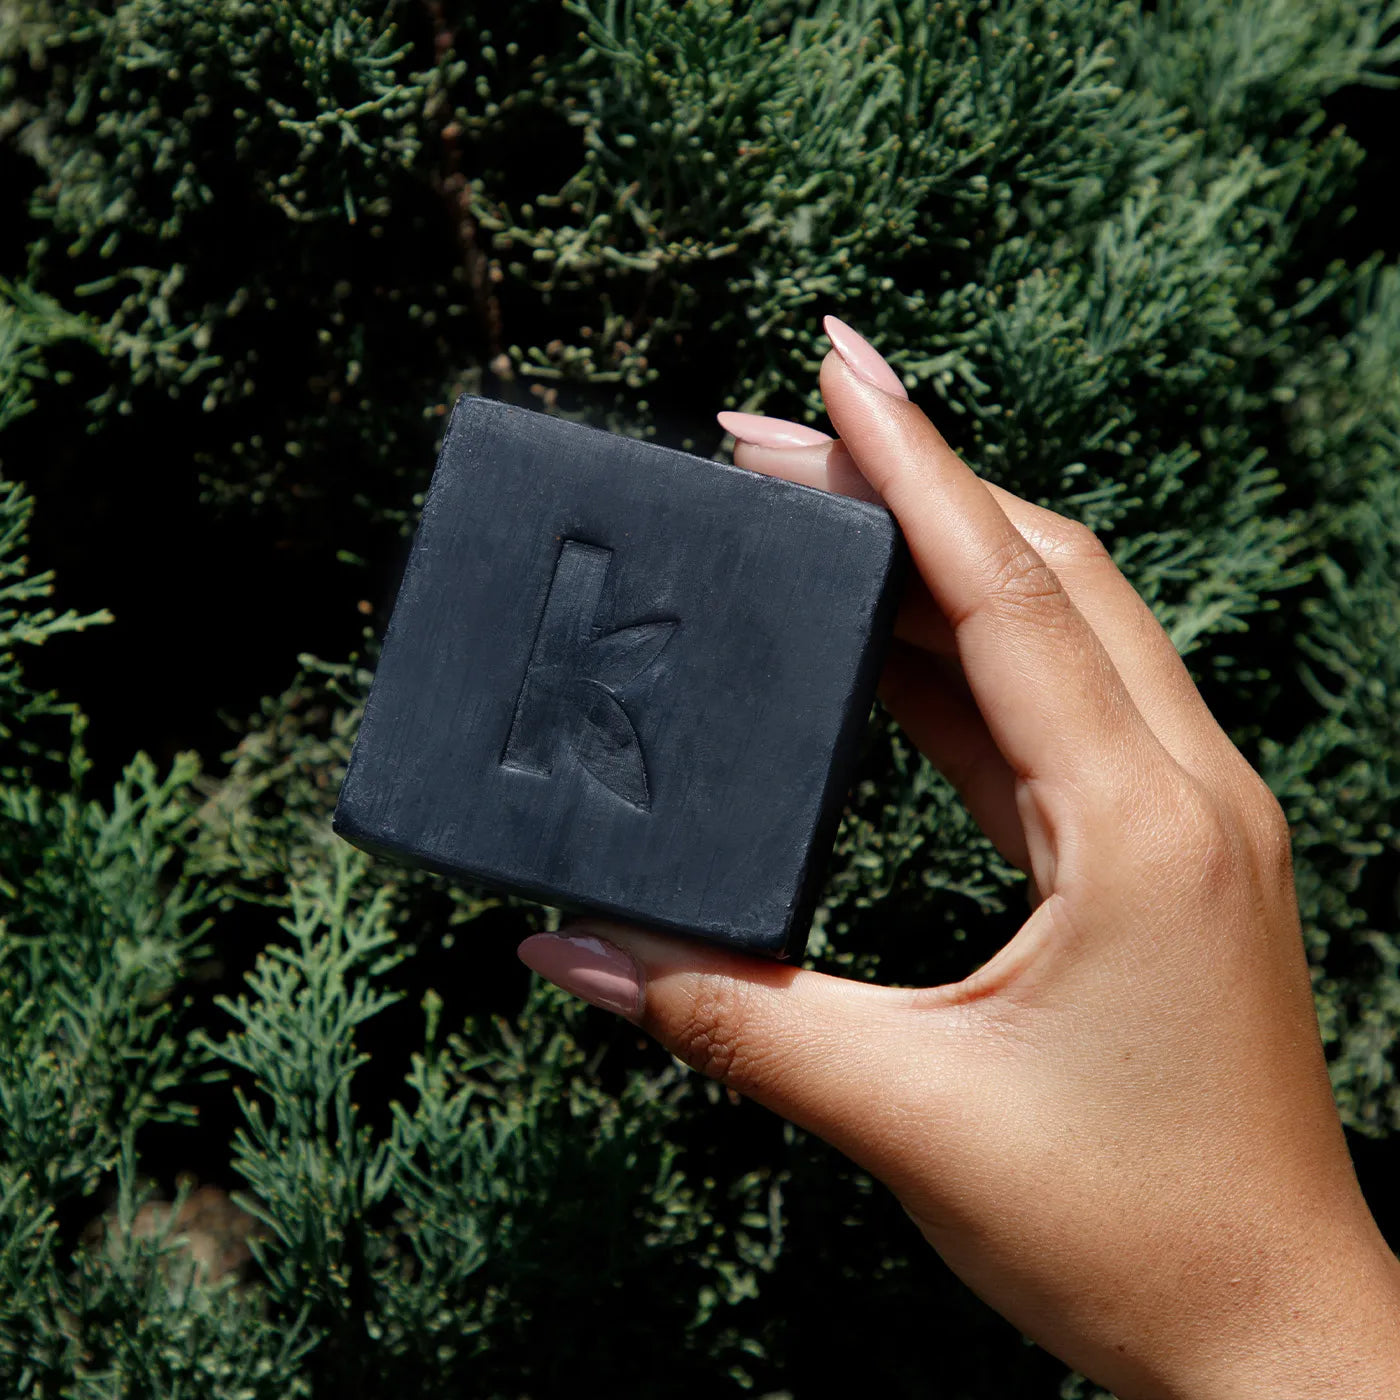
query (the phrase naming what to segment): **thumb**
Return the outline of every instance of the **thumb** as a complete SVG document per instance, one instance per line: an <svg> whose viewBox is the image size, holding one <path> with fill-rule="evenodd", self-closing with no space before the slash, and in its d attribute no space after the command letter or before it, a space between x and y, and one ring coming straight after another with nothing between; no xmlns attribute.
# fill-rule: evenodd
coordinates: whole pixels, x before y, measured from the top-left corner
<svg viewBox="0 0 1400 1400"><path fill-rule="evenodd" d="M646 1030L679 1059L824 1139L885 1180L902 1139L907 1147L911 1111L926 1112L938 1071L936 1048L942 1019L937 1009L919 1005L920 992L869 984L751 958L723 949L618 925L590 922L526 939L519 947L520 959L544 978L595 1005L617 1012Z"/></svg>

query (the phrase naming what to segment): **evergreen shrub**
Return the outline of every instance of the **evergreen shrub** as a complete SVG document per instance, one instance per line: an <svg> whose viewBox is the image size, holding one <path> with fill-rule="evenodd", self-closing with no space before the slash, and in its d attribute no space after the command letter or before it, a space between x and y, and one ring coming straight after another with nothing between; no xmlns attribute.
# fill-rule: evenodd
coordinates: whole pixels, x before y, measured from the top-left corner
<svg viewBox="0 0 1400 1400"><path fill-rule="evenodd" d="M814 418L823 311L869 333L957 447L989 478L1091 524L1165 624L1217 714L1277 791L1292 822L1303 919L1336 1092L1383 1223L1394 1225L1400 1019L1400 277L1392 228L1374 217L1395 178L1396 0L493 0L0 0L0 1366L0 1392L17 1397L562 1396L594 1382L636 1396L891 1394L1081 1396L1093 1389L1026 1344L948 1276L881 1189L817 1144L669 1061L634 1032L526 980L512 946L553 912L365 859L333 839L327 823L410 529L451 401L467 389L717 455L719 407ZM911 982L956 978L992 953L1024 916L1022 881L976 832L943 781L877 713L811 942L815 962L855 977ZM243 1267L208 1268L180 1225L200 1183L234 1193Z"/></svg>

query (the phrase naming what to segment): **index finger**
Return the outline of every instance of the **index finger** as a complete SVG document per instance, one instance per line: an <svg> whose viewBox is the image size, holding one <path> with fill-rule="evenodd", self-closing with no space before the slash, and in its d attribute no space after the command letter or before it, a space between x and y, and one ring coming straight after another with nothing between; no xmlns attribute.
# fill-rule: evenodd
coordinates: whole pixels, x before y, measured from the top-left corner
<svg viewBox="0 0 1400 1400"><path fill-rule="evenodd" d="M848 451L899 521L918 572L952 628L963 673L996 744L1020 779L1120 783L1145 760L1166 755L1139 713L1102 643L1069 597L1055 573L1006 515L986 485L959 459L924 413L907 399L891 371L884 378L859 347L875 358L874 350L838 323L832 341L843 348L828 354L821 368L821 385L829 416Z"/></svg>

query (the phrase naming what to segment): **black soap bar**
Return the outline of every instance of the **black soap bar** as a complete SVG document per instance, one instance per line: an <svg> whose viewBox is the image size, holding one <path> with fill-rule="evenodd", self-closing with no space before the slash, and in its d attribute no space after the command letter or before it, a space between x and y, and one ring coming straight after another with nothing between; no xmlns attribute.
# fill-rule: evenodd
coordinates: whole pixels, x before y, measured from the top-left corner
<svg viewBox="0 0 1400 1400"><path fill-rule="evenodd" d="M335 831L361 848L561 905L783 958L800 956L891 628L906 551L886 509L484 399L458 401L428 495L335 814Z"/></svg>

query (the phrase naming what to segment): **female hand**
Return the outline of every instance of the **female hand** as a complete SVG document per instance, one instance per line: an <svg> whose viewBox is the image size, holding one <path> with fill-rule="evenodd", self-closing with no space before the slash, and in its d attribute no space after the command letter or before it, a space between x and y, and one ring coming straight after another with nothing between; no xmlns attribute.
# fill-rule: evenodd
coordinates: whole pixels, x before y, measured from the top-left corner
<svg viewBox="0 0 1400 1400"><path fill-rule="evenodd" d="M921 989L884 988L776 965L638 930L591 922L524 941L522 959L562 987L636 1021L674 1054L829 1141L889 1186L946 1262L989 1303L1043 1346L1125 1398L1400 1395L1400 1266L1384 1245L1357 1186L1325 1072L1294 898L1287 828L1276 801L1213 720L1167 636L1088 530L981 481L957 458L878 354L848 327L828 319L833 348L821 368L821 389L840 443L808 429L744 415L721 415L740 440L738 464L822 487L883 498L903 528L918 576L903 607L881 697L908 734L953 783L990 839L1030 876L1034 911L1010 944L961 983Z"/></svg>

